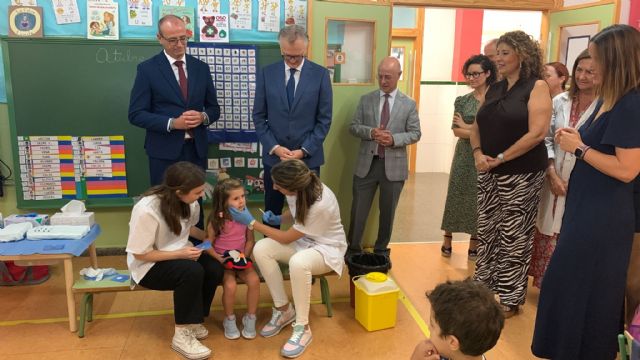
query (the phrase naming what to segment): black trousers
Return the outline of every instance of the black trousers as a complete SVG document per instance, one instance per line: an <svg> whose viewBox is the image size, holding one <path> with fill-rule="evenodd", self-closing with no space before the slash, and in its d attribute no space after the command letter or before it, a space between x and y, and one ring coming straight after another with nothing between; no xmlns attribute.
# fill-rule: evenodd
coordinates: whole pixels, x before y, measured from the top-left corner
<svg viewBox="0 0 640 360"><path fill-rule="evenodd" d="M183 259L156 262L139 284L150 289L164 291L173 290L175 324L179 325L203 323L205 317L209 315L212 301L214 297L217 286L222 283L224 269L221 264L206 253L202 253L198 261Z"/></svg>

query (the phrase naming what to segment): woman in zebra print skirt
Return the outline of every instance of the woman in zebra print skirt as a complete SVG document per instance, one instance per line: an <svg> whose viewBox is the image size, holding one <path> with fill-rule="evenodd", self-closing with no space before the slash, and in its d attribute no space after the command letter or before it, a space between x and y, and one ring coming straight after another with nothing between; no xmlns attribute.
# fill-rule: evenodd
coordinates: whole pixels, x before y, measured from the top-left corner
<svg viewBox="0 0 640 360"><path fill-rule="evenodd" d="M491 85L485 97L485 102L479 110L471 131L471 143L478 175L478 256L474 278L485 284L498 296L506 318L517 313L519 306L524 303L527 289L527 277L531 256L534 227L547 160L547 155L543 140L548 130L551 113L551 100L548 85L542 79L541 51L536 41L522 31L504 33L498 40L497 69L502 77L501 81Z"/></svg>

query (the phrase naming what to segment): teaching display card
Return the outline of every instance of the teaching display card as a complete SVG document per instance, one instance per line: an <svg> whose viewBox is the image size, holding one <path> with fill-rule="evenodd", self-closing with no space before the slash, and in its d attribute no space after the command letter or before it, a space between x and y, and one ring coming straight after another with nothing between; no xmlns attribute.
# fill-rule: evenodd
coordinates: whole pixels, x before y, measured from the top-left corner
<svg viewBox="0 0 640 360"><path fill-rule="evenodd" d="M80 14L77 2L77 0L51 0L52 6L56 19L56 24L64 24L77 23L81 22Z"/></svg>

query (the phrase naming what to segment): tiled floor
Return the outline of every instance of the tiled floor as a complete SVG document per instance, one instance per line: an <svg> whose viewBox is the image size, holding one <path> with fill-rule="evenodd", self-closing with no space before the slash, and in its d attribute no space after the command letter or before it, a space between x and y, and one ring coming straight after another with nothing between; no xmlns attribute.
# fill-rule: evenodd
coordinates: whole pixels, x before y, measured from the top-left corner
<svg viewBox="0 0 640 360"><path fill-rule="evenodd" d="M408 300L407 305L399 301L396 327L369 333L354 319L354 312L348 303L349 281L347 277L329 279L334 308L334 318L327 318L324 305L318 303L320 298L319 286L315 285L311 296L315 303L311 308L310 319L314 340L301 359L409 359L413 346L425 336L416 321L428 321L429 306L423 293L446 279L462 279L472 274L474 264L466 260L467 243L464 235L455 234L453 256L449 259L442 258L439 253L441 234L439 229L446 188L447 174L420 174L407 181L397 213L393 239L404 242L392 244L393 276ZM81 339L69 332L61 266L53 266L51 279L38 286L0 287L0 358L8 359L180 359L169 347L173 329L172 302L171 293L150 291L97 294L94 301L95 320L87 326L86 337ZM202 343L214 349L213 359L279 359L279 349L291 333L289 329L270 339L240 340L230 341L223 338L220 307L216 306L212 316L205 321L211 335ZM486 355L488 359L535 359L529 349L538 294L537 289L531 288L523 313L508 321L498 345ZM267 288L262 284L258 325L264 324L270 316L270 298ZM100 267L126 268L124 256L110 256L100 258ZM88 258L77 258L74 262L76 271L88 265ZM244 304L243 288L238 295L238 308ZM412 307L416 308L418 319L414 318L408 310ZM213 305L220 304L220 290ZM243 310L239 308L236 315L241 315Z"/></svg>

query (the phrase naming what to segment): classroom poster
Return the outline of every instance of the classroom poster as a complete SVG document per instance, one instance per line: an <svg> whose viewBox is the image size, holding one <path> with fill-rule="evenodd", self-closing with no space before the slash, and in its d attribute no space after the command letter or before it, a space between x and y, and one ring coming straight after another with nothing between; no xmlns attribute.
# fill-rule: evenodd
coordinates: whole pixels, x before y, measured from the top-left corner
<svg viewBox="0 0 640 360"><path fill-rule="evenodd" d="M306 28L307 24L307 0L285 0L285 25L292 25L294 24L302 26Z"/></svg>
<svg viewBox="0 0 640 360"><path fill-rule="evenodd" d="M52 6L56 19L56 24L60 25L63 24L77 23L81 22L81 20L77 0L51 0Z"/></svg>
<svg viewBox="0 0 640 360"><path fill-rule="evenodd" d="M199 15L200 42L204 42L229 43L229 23L228 14L212 13L202 12Z"/></svg>
<svg viewBox="0 0 640 360"><path fill-rule="evenodd" d="M37 0L11 0L11 5L20 6L37 6Z"/></svg>
<svg viewBox="0 0 640 360"><path fill-rule="evenodd" d="M181 7L185 6L185 0L163 0L163 6L177 6Z"/></svg>
<svg viewBox="0 0 640 360"><path fill-rule="evenodd" d="M194 9L190 7L178 6L162 6L160 10L160 18L164 17L163 16L171 14L181 18L185 23L187 34L188 40L194 40L194 30L195 22L193 21L194 17Z"/></svg>
<svg viewBox="0 0 640 360"><path fill-rule="evenodd" d="M133 26L153 26L152 9L152 0L127 0L128 8L127 16L128 20L128 25Z"/></svg>
<svg viewBox="0 0 640 360"><path fill-rule="evenodd" d="M34 6L16 6L12 5L8 7L8 33L9 37L26 37L39 38L43 37L43 24L42 7Z"/></svg>
<svg viewBox="0 0 640 360"><path fill-rule="evenodd" d="M252 26L252 0L230 0L230 29L236 29L251 30Z"/></svg>
<svg viewBox="0 0 640 360"><path fill-rule="evenodd" d="M198 12L199 16L203 15L200 13L220 13L220 0L198 0Z"/></svg>
<svg viewBox="0 0 640 360"><path fill-rule="evenodd" d="M259 0L259 10L258 27L258 31L271 32L279 32L280 28L280 0Z"/></svg>
<svg viewBox="0 0 640 360"><path fill-rule="evenodd" d="M87 38L90 39L115 40L119 40L119 34L118 3L112 3L101 1L93 1L89 0L87 3Z"/></svg>

